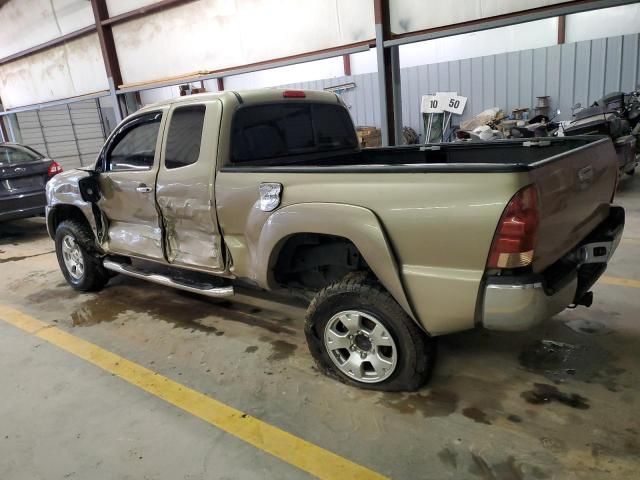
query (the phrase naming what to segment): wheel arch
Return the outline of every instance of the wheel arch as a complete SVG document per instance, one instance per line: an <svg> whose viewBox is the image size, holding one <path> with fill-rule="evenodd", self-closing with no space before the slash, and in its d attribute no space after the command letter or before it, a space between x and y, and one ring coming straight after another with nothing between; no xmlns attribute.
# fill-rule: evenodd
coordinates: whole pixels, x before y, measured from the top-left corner
<svg viewBox="0 0 640 480"><path fill-rule="evenodd" d="M49 208L47 212L47 216L46 220L48 233L51 238L55 238L56 229L60 223L66 220L75 220L83 224L88 226L91 231L95 236L95 229L94 225L79 206L68 204L56 204Z"/></svg>
<svg viewBox="0 0 640 480"><path fill-rule="evenodd" d="M259 283L272 289L277 286L273 270L287 242L292 236L302 234L318 234L343 238L354 245L373 273L410 317L423 328L415 316L403 286L398 265L383 227L376 215L370 210L363 207L345 204L323 203L302 203L286 206L273 213L262 228L256 249L256 275Z"/></svg>

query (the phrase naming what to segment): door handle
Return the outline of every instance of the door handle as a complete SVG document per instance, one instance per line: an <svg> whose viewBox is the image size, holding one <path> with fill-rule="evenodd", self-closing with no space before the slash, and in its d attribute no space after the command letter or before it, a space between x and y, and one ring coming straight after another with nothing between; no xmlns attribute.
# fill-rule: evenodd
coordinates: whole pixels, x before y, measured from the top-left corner
<svg viewBox="0 0 640 480"><path fill-rule="evenodd" d="M152 188L147 186L146 184L141 184L140 186L136 187L136 191L142 193L150 193L152 190Z"/></svg>

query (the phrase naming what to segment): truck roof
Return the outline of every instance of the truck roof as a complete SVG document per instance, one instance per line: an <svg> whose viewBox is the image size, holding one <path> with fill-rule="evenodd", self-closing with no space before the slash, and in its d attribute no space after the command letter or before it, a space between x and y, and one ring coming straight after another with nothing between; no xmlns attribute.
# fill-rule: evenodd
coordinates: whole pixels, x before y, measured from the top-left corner
<svg viewBox="0 0 640 480"><path fill-rule="evenodd" d="M294 97L288 98L284 96L285 92L303 92L305 96L304 99L322 103L335 103L341 101L335 93L327 91L286 89L278 88L265 88L240 91L233 91L211 92L182 96L148 105L137 111L136 113L155 109L159 107L168 106L179 103L193 103L193 102L219 99L225 103L229 102L247 104L253 104L280 101L284 99L294 101L303 99L299 97Z"/></svg>

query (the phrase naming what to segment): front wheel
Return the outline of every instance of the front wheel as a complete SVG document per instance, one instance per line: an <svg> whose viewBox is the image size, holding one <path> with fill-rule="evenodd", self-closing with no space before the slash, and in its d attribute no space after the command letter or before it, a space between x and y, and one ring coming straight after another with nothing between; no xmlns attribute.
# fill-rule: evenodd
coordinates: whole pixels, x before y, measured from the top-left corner
<svg viewBox="0 0 640 480"><path fill-rule="evenodd" d="M353 274L340 281L327 286L315 296L308 310L305 332L310 350L319 368L327 374L349 384L363 388L384 391L412 391L421 387L429 379L435 360L436 352L435 341L424 333L381 285L363 274Z"/></svg>
<svg viewBox="0 0 640 480"><path fill-rule="evenodd" d="M102 266L99 258L95 252L95 246L92 232L88 227L74 220L68 220L60 223L56 230L55 241L57 259L62 272L68 284L73 288L80 291L93 291L100 290L109 280L109 274Z"/></svg>

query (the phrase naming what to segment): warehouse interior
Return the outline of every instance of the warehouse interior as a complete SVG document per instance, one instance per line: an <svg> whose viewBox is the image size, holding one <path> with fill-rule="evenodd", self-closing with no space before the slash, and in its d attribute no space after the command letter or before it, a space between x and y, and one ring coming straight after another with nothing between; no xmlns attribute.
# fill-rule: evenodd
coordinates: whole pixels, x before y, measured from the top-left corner
<svg viewBox="0 0 640 480"><path fill-rule="evenodd" d="M296 479L301 478L490 479L630 479L640 467L640 392L639 313L640 181L635 171L640 155L640 2L625 0L470 0L462 5L421 0L0 0L0 380L0 478ZM250 155L284 148L263 135L285 115L286 102L308 105L318 151L278 163ZM530 186L535 206L533 246L513 251L508 264L491 262L511 207L519 206L526 238ZM133 164L117 173L114 151L137 122L156 127L148 171ZM327 294L351 281L361 298L321 321ZM379 380L375 361L356 375L342 365L355 354L368 361L370 351L393 367ZM243 150L237 146L240 118L250 127L261 118L272 118ZM525 292L524 306L490 302L491 289ZM335 358L328 344L331 331L356 338ZM176 137L171 130L181 108L194 115ZM64 223L81 222L92 247L71 229L64 233ZM355 312L364 319L354 336L344 319ZM39 181L17 178L40 161ZM391 311L408 320L401 328L386 322ZM417 382L398 380L413 361ZM327 126L318 126L330 107L341 106ZM167 161L173 144L180 167L174 171ZM288 120L288 127L302 137L302 120ZM568 288L574 288L559 309L552 303ZM340 142L350 145L345 157L332 156ZM86 284L93 267L105 282ZM511 324L491 327L490 314ZM518 328L543 310L546 318ZM187 151L197 129L197 152ZM319 138L334 135L330 150ZM324 336L313 328L326 320Z"/></svg>

